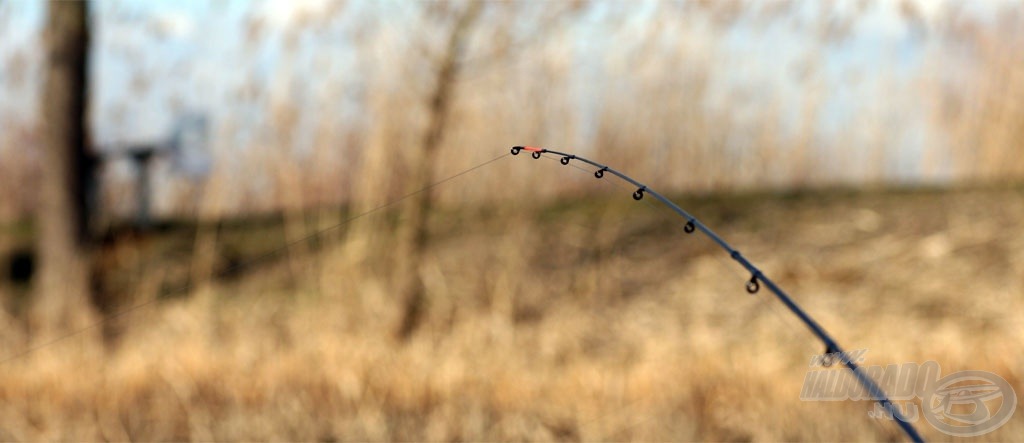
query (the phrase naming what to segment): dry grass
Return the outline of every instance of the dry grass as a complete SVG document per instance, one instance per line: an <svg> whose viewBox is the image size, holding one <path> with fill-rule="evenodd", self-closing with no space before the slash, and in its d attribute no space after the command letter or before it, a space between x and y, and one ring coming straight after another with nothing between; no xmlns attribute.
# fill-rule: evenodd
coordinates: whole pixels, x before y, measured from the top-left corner
<svg viewBox="0 0 1024 443"><path fill-rule="evenodd" d="M766 291L753 298L742 291L745 274L706 238L684 235L676 218L628 199L630 191L552 163L518 157L436 190L437 206L427 258L418 267L430 297L424 327L406 344L391 338L402 307L394 291L394 213L375 214L332 234L321 248L305 245L288 249L285 258L239 277L193 288L188 297L164 299L119 320L117 347L99 349L94 330L0 365L0 440L589 440L890 440L902 438L896 427L867 418L868 403L801 403L799 393L809 358L822 349ZM825 141L816 122L830 93L813 72L830 49L825 41L808 59L795 112L773 96L757 101L739 91L712 107L711 95L731 73L759 68L721 57L731 10L711 10L719 26L701 35L706 18L699 13L678 15L667 2L651 26L638 30L608 19L616 50L588 67L598 73L582 79L572 66L574 16L526 31L505 24L546 22L548 11L498 9L476 36L457 89L436 178L468 168L517 143L576 148L643 178L658 189L703 193L760 188L795 189L840 183L873 184L893 179L891 161L905 150L883 112L856 119ZM868 364L937 360L945 372L976 368L1001 374L1022 394L1024 238L1018 225L1024 214L1020 188L940 192L882 193L689 198L685 203L786 288L848 348L868 348ZM282 61L279 88L255 76L239 85L240 116L225 115L214 136L214 172L201 186L162 176L172 189L157 211L192 214L203 220L269 210L289 212L275 232L243 232L242 247L295 240L344 218L328 206L346 201L360 212L405 194L427 112L421 51L384 9L367 17L368 29L344 30L358 36L359 81L331 80L316 103L300 109L292 97L305 95L302 77ZM907 174L929 179L1019 180L1020 100L1019 32L1008 36L971 28L951 37L976 48L977 69L965 69L969 92L922 73L924 85L907 93L934 107L933 143ZM122 244L114 267L135 304L154 299L168 285L207 280L236 245L223 231L204 225L191 240L186 257L168 258L141 244ZM0 135L0 188L20 190L0 201L0 219L24 217L34 202L34 160L25 156L39 134L23 128ZM0 359L30 345L8 286L0 288ZM359 122L336 117L332 103L353 85L365 90ZM128 192L107 176L107 213L130 213ZM1009 425L981 439L1007 440L1024 434L1024 416L1019 411ZM614 192L580 202L565 199L598 186ZM415 23L424 36L444 31L426 15ZM799 127L788 130L779 118L785 111L799 114ZM928 70L943 73L947 61L940 48ZM317 27L294 29L293 37L316 39ZM246 117L267 114L254 137ZM919 427L929 439L949 440L922 422ZM514 37L536 31L535 41L517 44ZM938 23L938 40L957 23ZM0 250L15 243L0 235Z"/></svg>
<svg viewBox="0 0 1024 443"><path fill-rule="evenodd" d="M420 267L431 300L424 328L406 345L395 344L391 335L400 307L391 294L387 235L377 251L356 259L341 245L297 256L230 283L218 283L128 316L117 350L86 349L77 337L4 364L0 395L0 440L532 440L888 440L901 438L896 427L867 419L868 403L809 403L797 399L810 356L821 349L765 291L753 298L742 290L744 275L705 239L683 235L676 220L659 210L635 204L624 193L545 207L504 206L437 213L429 260ZM826 193L762 200L751 196L712 200L689 199L685 202L773 276L848 347L869 349L868 364L937 360L945 373L969 368L997 372L1024 393L1021 356L1024 247L1017 223L1024 215L1020 189L862 194ZM1008 440L1024 432L1024 416L1018 412L1010 423L982 440ZM5 327L5 349L20 349L18 338ZM949 439L922 423L918 426L930 439ZM365 221L381 226L383 215Z"/></svg>

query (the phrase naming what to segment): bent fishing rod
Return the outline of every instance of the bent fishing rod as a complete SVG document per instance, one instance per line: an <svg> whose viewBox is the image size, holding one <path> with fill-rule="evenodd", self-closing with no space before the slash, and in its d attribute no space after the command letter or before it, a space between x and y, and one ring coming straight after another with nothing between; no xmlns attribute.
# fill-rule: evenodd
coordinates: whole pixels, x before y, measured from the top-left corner
<svg viewBox="0 0 1024 443"><path fill-rule="evenodd" d="M847 355L836 341L785 292L739 252L713 231L696 218L662 195L623 173L608 166L577 155L548 149L528 146L515 146L511 148L511 155L517 155L522 151L529 151L534 159L539 159L547 153L559 156L561 165L569 165L573 159L590 165L596 168L594 175L597 179L603 178L605 173L609 173L637 187L632 196L634 200L642 200L646 194L651 195L685 219L684 231L689 235L699 230L726 251L730 257L752 274L746 285L746 291L751 294L757 293L762 283L794 314L798 317L825 346L825 354ZM917 443L924 440L902 414L899 408L893 404L886 393L851 358L841 358L845 365L854 373L857 380L881 406L892 413L895 420L910 439Z"/></svg>

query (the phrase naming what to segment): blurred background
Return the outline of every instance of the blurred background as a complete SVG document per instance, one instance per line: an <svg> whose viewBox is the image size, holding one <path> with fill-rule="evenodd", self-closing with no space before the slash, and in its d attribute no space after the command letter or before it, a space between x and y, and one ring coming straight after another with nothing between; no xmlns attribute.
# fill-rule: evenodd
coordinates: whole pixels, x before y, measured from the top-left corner
<svg viewBox="0 0 1024 443"><path fill-rule="evenodd" d="M630 186L550 161L506 155L511 145L546 146L602 161L667 194L738 248L790 293L848 349L868 349L866 364L938 361L945 374L961 370L991 370L1024 394L1024 236L1019 222L1024 214L1024 6L1015 2L902 1L642 2L101 1L57 3L0 0L0 387L0 440L890 440L902 438L896 425L867 417L869 402L800 402L799 395L810 358L823 350L802 325L765 291L751 297L742 288L749 276L705 237L684 235L681 220L654 203L632 201ZM982 440L1007 440L1024 433L1021 413ZM928 438L949 439L921 419L917 426Z"/></svg>

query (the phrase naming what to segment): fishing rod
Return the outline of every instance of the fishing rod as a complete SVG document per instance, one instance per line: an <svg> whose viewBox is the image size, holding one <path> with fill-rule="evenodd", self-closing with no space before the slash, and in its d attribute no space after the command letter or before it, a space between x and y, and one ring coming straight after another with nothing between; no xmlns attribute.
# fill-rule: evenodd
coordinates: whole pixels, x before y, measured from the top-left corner
<svg viewBox="0 0 1024 443"><path fill-rule="evenodd" d="M698 230L715 242L728 253L730 257L752 274L745 286L748 293L753 294L757 293L762 283L794 314L798 317L825 346L825 354L847 355L840 345L786 293L739 252L713 231L696 218L662 195L634 179L608 166L577 155L548 149L528 146L515 146L511 148L511 155L517 155L522 151L530 151L533 159L539 159L546 153L561 156L560 163L567 166L574 159L598 168L594 173L595 178L600 179L608 172L637 187L632 195L633 199L639 201L647 194L651 195L685 219L684 231L689 235ZM881 406L892 413L895 420L910 439L916 442L923 442L923 439L892 402L884 391L851 358L840 358L851 371L859 382Z"/></svg>

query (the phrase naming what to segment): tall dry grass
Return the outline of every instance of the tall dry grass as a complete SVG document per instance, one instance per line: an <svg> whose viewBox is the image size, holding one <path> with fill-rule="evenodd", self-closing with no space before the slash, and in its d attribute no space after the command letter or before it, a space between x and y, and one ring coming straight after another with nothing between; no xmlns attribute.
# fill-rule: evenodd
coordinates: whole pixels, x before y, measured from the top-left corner
<svg viewBox="0 0 1024 443"><path fill-rule="evenodd" d="M4 440L698 440L885 440L901 438L897 427L867 418L869 403L816 403L798 401L809 358L819 351L816 341L766 292L751 297L742 290L746 276L705 238L683 235L675 217L627 198L626 189L604 197L560 205L449 212L432 220L433 241L420 271L430 296L423 327L407 344L397 347L391 333L402 309L390 287L388 241L354 264L341 243L291 260L322 265L293 268L289 259L235 281L215 283L189 297L165 301L127 316L120 346L100 353L77 352L82 342L73 338L4 364L0 395L0 431ZM686 200L688 206L756 261L848 347L868 349L867 364L936 360L946 373L968 369L995 371L1023 393L1019 347L1024 246L1013 229L1024 212L1018 189L946 193L819 195L794 199ZM568 173L555 162L515 159L499 168L538 168L555 175ZM1004 427L980 440L1007 440L1024 430L1020 413ZM929 439L947 439L922 422L918 426ZM590 182L593 178L577 170L563 179Z"/></svg>
<svg viewBox="0 0 1024 443"><path fill-rule="evenodd" d="M928 77L935 91L934 119L947 130L949 148L952 154L953 170L957 176L970 181L1018 181L1024 169L1018 159L1022 151L1020 141L1024 135L1024 110L1021 106L1021 99L1024 95L1024 60L1020 55L1024 46L1024 33L1018 23L1024 14L1019 5L1006 4L1000 11L999 19L989 26L980 26L974 22L950 18L944 37L959 42L972 64L972 69L956 70L945 76L934 74Z"/></svg>

